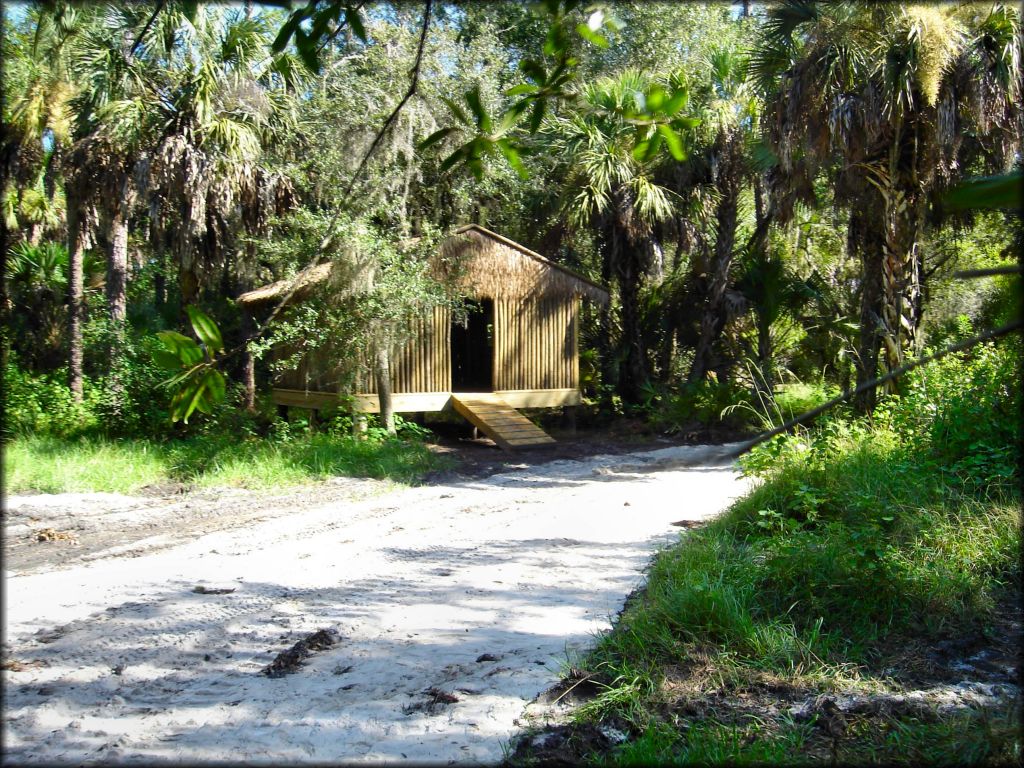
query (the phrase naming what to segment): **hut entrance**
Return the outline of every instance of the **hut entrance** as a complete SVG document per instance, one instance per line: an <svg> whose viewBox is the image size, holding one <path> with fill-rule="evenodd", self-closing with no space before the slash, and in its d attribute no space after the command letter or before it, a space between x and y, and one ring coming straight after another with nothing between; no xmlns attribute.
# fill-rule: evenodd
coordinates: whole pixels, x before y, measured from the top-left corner
<svg viewBox="0 0 1024 768"><path fill-rule="evenodd" d="M493 392L494 324L494 304L492 300L484 300L467 302L467 316L464 323L456 321L451 325L452 392Z"/></svg>

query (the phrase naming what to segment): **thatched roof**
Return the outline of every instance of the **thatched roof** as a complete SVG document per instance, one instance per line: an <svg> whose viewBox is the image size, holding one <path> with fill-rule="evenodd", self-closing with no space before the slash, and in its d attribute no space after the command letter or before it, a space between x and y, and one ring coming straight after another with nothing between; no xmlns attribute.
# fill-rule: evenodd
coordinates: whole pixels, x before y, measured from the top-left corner
<svg viewBox="0 0 1024 768"><path fill-rule="evenodd" d="M435 266L440 276L453 280L457 288L472 298L510 298L516 300L532 296L558 297L582 296L604 305L610 300L607 289L579 274L546 258L515 242L476 224L469 224L457 229L443 241L435 258ZM239 296L239 303L249 306L280 300L295 288L290 299L300 300L309 294L314 287L328 280L332 273L332 263L324 263L301 272L293 278L278 281Z"/></svg>
<svg viewBox="0 0 1024 768"><path fill-rule="evenodd" d="M293 277L277 281L245 293L240 296L238 300L242 305L255 305L277 300L285 296L294 287L293 299L300 299L308 295L312 288L326 280L331 272L331 263L322 263L302 272Z"/></svg>
<svg viewBox="0 0 1024 768"><path fill-rule="evenodd" d="M470 224L459 228L440 245L439 266L471 298L492 298L521 299L531 296L547 296L551 297L582 296L604 305L609 301L608 290L576 272L556 263L533 251L480 225Z"/></svg>

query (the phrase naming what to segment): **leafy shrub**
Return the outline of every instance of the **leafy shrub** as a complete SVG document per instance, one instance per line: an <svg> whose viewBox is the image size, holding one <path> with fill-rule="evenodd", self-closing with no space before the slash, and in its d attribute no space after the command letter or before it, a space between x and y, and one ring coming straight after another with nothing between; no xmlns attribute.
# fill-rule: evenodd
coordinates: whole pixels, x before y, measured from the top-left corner
<svg viewBox="0 0 1024 768"><path fill-rule="evenodd" d="M659 409L653 414L653 421L660 428L670 433L677 432L696 422L702 425L739 429L750 427L756 423L755 412L749 408L736 408L737 403L747 403L748 393L736 384L702 381L685 387L678 394L663 396Z"/></svg>
<svg viewBox="0 0 1024 768"><path fill-rule="evenodd" d="M3 371L4 412L3 435L4 440L20 435L35 434L69 437L95 429L97 425L96 404L102 393L89 382L85 383L83 404L76 403L66 382L66 373L63 369L47 374L33 375L20 368L16 355L11 352Z"/></svg>

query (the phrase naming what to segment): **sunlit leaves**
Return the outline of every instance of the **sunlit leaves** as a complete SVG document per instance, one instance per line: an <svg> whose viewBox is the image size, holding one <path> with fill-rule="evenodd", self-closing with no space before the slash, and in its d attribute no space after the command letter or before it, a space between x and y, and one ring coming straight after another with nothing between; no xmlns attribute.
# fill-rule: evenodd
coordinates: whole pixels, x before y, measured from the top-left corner
<svg viewBox="0 0 1024 768"><path fill-rule="evenodd" d="M293 11L281 28L273 44L273 51L281 53L292 41L299 56L308 69L313 72L320 72L320 52L325 45L345 28L349 28L356 37L365 42L368 38L361 14L362 2L347 2L343 0L322 3L317 0L311 0L307 4Z"/></svg>
<svg viewBox="0 0 1024 768"><path fill-rule="evenodd" d="M154 349L151 356L155 365L175 374L163 383L172 393L169 409L172 422L183 421L187 423L194 410L210 414L214 406L224 399L226 387L225 377L215 366L216 354L224 351L223 340L218 327L210 317L194 306L187 306L186 311L195 334L199 342L175 331L163 331L156 334L162 348Z"/></svg>

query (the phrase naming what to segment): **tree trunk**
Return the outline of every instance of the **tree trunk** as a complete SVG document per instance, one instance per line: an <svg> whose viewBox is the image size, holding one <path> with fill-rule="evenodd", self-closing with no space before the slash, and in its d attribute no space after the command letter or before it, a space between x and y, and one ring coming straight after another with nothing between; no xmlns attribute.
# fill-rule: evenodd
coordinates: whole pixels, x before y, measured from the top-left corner
<svg viewBox="0 0 1024 768"><path fill-rule="evenodd" d="M701 318L700 335L694 354L694 359L687 379L687 383L695 383L705 378L710 365L711 350L724 328L726 320L724 312L723 301L728 284L737 224L738 188L726 189L720 199L716 216L718 228L714 256L713 271L704 304L704 311Z"/></svg>
<svg viewBox="0 0 1024 768"><path fill-rule="evenodd" d="M602 384L606 386L615 385L617 380L617 371L614 361L614 354L612 340L613 319L612 314L612 303L610 299L607 304L602 305L599 311L599 343L600 363ZM610 287L612 282L612 265L615 258L614 250L618 247L614 232L611 227L604 227L599 248L601 255L601 278L602 284Z"/></svg>
<svg viewBox="0 0 1024 768"><path fill-rule="evenodd" d="M241 317L241 334L245 347L242 355L243 375L245 389L244 406L247 412L252 413L256 412L255 402L256 398L255 369L255 358L249 346L248 339L255 333L255 325L251 312L243 307Z"/></svg>
<svg viewBox="0 0 1024 768"><path fill-rule="evenodd" d="M886 370L890 371L904 364L906 351L918 352L920 347L921 302L921 258L919 242L923 221L923 197L916 182L917 140L915 127L910 163L911 178L907 179L901 169L901 134L899 130L891 148L884 195L884 258L882 264L883 303L882 312ZM894 380L887 386L891 390L897 388Z"/></svg>
<svg viewBox="0 0 1024 768"><path fill-rule="evenodd" d="M380 411L380 422L389 435L396 434L390 378L390 364L387 343L380 343L376 349L374 370Z"/></svg>
<svg viewBox="0 0 1024 768"><path fill-rule="evenodd" d="M106 284L106 294L108 306L108 314L114 334L122 334L126 320L128 253L128 231L127 218L121 211L111 218Z"/></svg>
<svg viewBox="0 0 1024 768"><path fill-rule="evenodd" d="M83 217L75 211L75 203L68 203L68 327L69 339L68 384L76 402L81 402L83 395L83 345L82 324L84 304L84 271L83 267L85 246L84 225Z"/></svg>
<svg viewBox="0 0 1024 768"><path fill-rule="evenodd" d="M884 238L877 227L870 224L874 211L851 212L850 225L850 243L860 251L862 266L859 341L855 360L856 382L857 387L876 377L880 347L882 339L883 259ZM856 396L854 400L855 409L864 415L873 411L876 403L876 390L872 388Z"/></svg>
<svg viewBox="0 0 1024 768"><path fill-rule="evenodd" d="M158 313L162 315L166 306L167 298L167 283L165 271L167 260L165 255L161 253L158 257L158 261L157 268L154 274L154 306Z"/></svg>
<svg viewBox="0 0 1024 768"><path fill-rule="evenodd" d="M625 352L619 383L621 395L626 402L637 403L641 401L641 388L648 378L640 318L639 297L642 274L642 262L641 249L651 247L646 243L634 243L625 232L618 232L620 247L619 257L615 263L615 270L620 289L621 311L623 344Z"/></svg>

